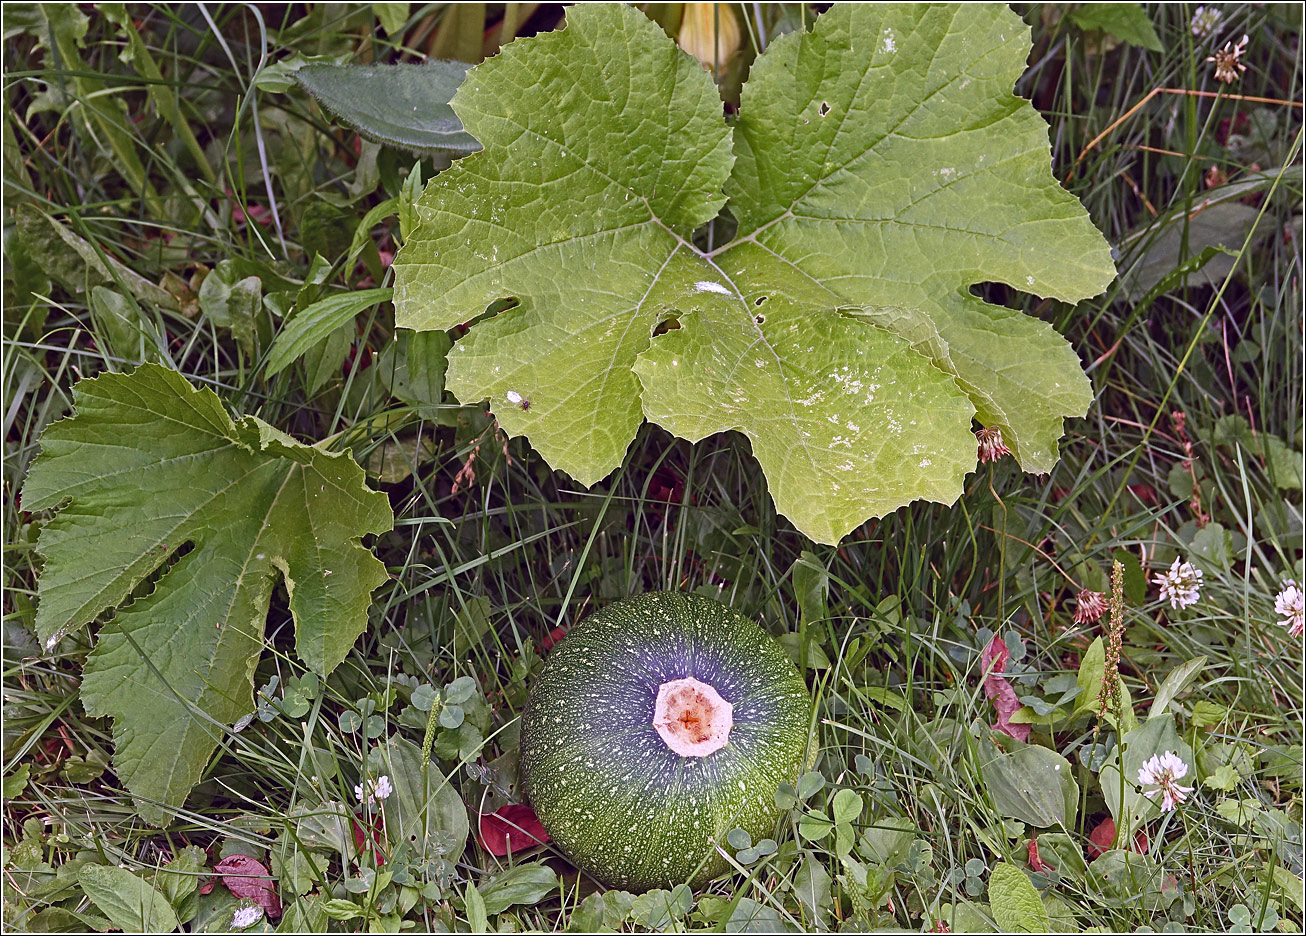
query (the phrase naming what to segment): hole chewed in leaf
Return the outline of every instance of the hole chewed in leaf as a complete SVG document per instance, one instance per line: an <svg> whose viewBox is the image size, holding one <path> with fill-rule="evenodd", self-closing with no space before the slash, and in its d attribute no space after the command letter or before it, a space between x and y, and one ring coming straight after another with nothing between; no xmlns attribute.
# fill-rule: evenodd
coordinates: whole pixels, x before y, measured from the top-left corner
<svg viewBox="0 0 1306 936"><path fill-rule="evenodd" d="M982 282L971 285L968 290L970 295L988 304L1001 307L1018 308L1021 303L1021 297L1019 292L1006 284L999 282Z"/></svg>
<svg viewBox="0 0 1306 936"><path fill-rule="evenodd" d="M828 102L822 101L818 110L819 116L823 117L829 114L831 110L831 108Z"/></svg>
<svg viewBox="0 0 1306 936"><path fill-rule="evenodd" d="M678 317L673 315L659 322L652 332L653 338L673 330L678 330L681 326Z"/></svg>

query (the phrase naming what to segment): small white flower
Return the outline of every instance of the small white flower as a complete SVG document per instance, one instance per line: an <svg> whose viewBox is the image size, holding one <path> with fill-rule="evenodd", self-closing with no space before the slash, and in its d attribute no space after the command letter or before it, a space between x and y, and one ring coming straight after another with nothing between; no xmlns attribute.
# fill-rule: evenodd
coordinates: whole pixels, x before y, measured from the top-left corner
<svg viewBox="0 0 1306 936"><path fill-rule="evenodd" d="M1158 793L1162 794L1161 810L1166 811L1173 810L1194 788L1180 785L1178 781L1187 775L1188 766L1173 752L1167 751L1160 755L1154 755L1139 768L1138 783L1143 786L1153 786L1157 789L1143 790L1144 795L1151 799Z"/></svg>
<svg viewBox="0 0 1306 936"><path fill-rule="evenodd" d="M1155 577L1152 581L1159 586L1161 600L1169 600L1173 608L1182 609L1196 603L1199 598L1202 581L1202 572L1191 564L1177 557L1169 570Z"/></svg>
<svg viewBox="0 0 1306 936"><path fill-rule="evenodd" d="M356 796L360 802L368 805L387 798L393 793L393 788L387 775L383 775L374 781L367 779L365 788L364 783L355 784L354 791Z"/></svg>
<svg viewBox="0 0 1306 936"><path fill-rule="evenodd" d="M1241 62L1241 58L1246 50L1249 38L1245 33L1237 43L1230 41L1205 60L1215 64L1214 75L1216 80L1228 84L1233 82L1239 78L1241 74L1246 72L1246 66Z"/></svg>
<svg viewBox="0 0 1306 936"><path fill-rule="evenodd" d="M1193 35L1202 38L1211 35L1216 29L1222 17L1222 13L1217 9L1213 7L1198 6L1191 19L1190 26Z"/></svg>
<svg viewBox="0 0 1306 936"><path fill-rule="evenodd" d="M1278 622L1281 626L1288 628L1289 635L1293 637L1300 636L1306 628L1304 624L1304 610L1306 610L1306 600L1300 587L1293 580L1286 580L1283 584L1283 588L1276 597L1275 606L1275 613L1281 616L1282 620Z"/></svg>
<svg viewBox="0 0 1306 936"><path fill-rule="evenodd" d="M263 915L263 910L257 905L241 907L235 911L230 925L232 929L242 929L250 926L258 922Z"/></svg>

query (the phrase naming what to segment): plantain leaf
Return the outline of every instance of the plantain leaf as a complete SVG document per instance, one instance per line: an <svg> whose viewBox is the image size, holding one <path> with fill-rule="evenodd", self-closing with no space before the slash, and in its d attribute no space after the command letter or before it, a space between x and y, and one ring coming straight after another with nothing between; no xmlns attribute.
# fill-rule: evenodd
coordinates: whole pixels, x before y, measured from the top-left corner
<svg viewBox="0 0 1306 936"><path fill-rule="evenodd" d="M474 325L450 355L448 386L464 403L486 398L507 432L526 436L551 465L590 485L616 468L644 416L691 442L733 428L748 436L779 510L811 538L832 544L863 521L920 498L951 504L977 459L970 419L999 427L1026 470L1045 471L1055 463L1063 416L1085 414L1092 392L1073 349L1046 323L975 298L969 288L988 281L1071 302L1099 293L1114 275L1108 247L1076 199L1050 173L1047 126L1029 104L1010 93L1030 50L1029 29L1005 6L840 5L819 16L813 32L781 36L754 62L734 128L726 126L712 77L637 10L623 5L587 4L568 8L566 29L516 42L471 71L451 104L484 149L435 177L416 206L419 224L396 260L396 324L417 329L450 329L512 296L517 306ZM697 228L716 218L727 197L738 233L715 249Z"/></svg>
<svg viewBox="0 0 1306 936"><path fill-rule="evenodd" d="M385 496L365 488L362 471L346 456L304 446L253 416L233 422L214 393L193 388L177 372L147 363L130 375L108 374L75 386L76 416L49 426L22 494L25 510L59 510L39 534L38 550L44 557L35 630L50 649L67 633L116 608L87 661L80 696L89 715L114 717L114 770L135 796L142 817L162 825L200 778L224 728L253 708L252 684L272 588L283 580L295 624L297 654L314 672L325 676L341 661L365 626L370 592L385 579L385 568L358 542L363 535L386 532L394 523Z"/></svg>
<svg viewBox="0 0 1306 936"><path fill-rule="evenodd" d="M985 739L980 745L981 757L981 773L986 789L999 815L1041 828L1073 829L1080 791L1069 762L1057 752L1040 746L1016 741L1008 742L1014 750L1006 754Z"/></svg>
<svg viewBox="0 0 1306 936"><path fill-rule="evenodd" d="M463 130L461 123L448 104L467 72L468 63L433 59L424 64L365 65L307 64L293 74L301 86L326 110L371 140L401 148L419 155L466 154L480 149L476 139Z"/></svg>

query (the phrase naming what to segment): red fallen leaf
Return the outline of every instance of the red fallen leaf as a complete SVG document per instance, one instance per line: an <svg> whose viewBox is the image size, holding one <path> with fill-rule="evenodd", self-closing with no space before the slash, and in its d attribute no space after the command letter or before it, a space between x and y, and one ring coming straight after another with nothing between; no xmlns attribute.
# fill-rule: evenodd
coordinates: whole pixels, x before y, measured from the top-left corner
<svg viewBox="0 0 1306 936"><path fill-rule="evenodd" d="M999 716L992 727L1022 742L1027 739L1031 731L1031 726L1026 724L1012 724L1009 717L1023 706L1013 688L1002 675L1010 655L1004 641L995 633L981 654L981 670L987 674L984 679L984 690Z"/></svg>
<svg viewBox="0 0 1306 936"><path fill-rule="evenodd" d="M1227 145L1228 139L1231 133L1236 135L1245 133L1250 124L1250 118L1247 113L1239 112L1231 122L1229 118L1222 119L1217 126L1216 139L1220 145Z"/></svg>
<svg viewBox="0 0 1306 936"><path fill-rule="evenodd" d="M1159 500L1155 488L1150 485L1144 484L1129 484L1126 488L1139 499L1140 503L1151 506L1155 506L1159 504Z"/></svg>
<svg viewBox="0 0 1306 936"><path fill-rule="evenodd" d="M1036 838L1031 838L1028 844L1028 857L1029 865L1032 870L1046 873L1055 872L1055 867L1049 865L1041 859L1037 844Z"/></svg>
<svg viewBox="0 0 1306 936"><path fill-rule="evenodd" d="M1097 824L1089 834L1089 842L1086 847L1086 852L1090 860L1095 859L1108 850L1112 848L1116 835L1116 825L1112 817L1107 817ZM1135 834L1134 851L1140 854L1144 853L1148 850L1149 841L1145 831L1141 829Z"/></svg>
<svg viewBox="0 0 1306 936"><path fill-rule="evenodd" d="M675 505L679 505L682 501L684 493L684 483L682 479L670 470L663 468L655 472L649 484L649 497L652 501Z"/></svg>
<svg viewBox="0 0 1306 936"><path fill-rule="evenodd" d="M210 878L200 885L197 892L201 895L206 895L212 892L215 885L215 879Z"/></svg>
<svg viewBox="0 0 1306 936"><path fill-rule="evenodd" d="M539 646L541 651L546 651L552 648L566 636L568 630L566 626L560 626L552 629L546 636L541 639Z"/></svg>
<svg viewBox="0 0 1306 936"><path fill-rule="evenodd" d="M378 868L386 863L383 851L381 817L378 813L371 822L371 842L366 842L362 827L356 819L351 822L355 846L359 854L372 848Z"/></svg>
<svg viewBox="0 0 1306 936"><path fill-rule="evenodd" d="M262 863L251 857L241 854L234 854L220 860L213 869L222 875L222 882L234 896L253 900L271 920L280 917L282 910L270 873Z"/></svg>
<svg viewBox="0 0 1306 936"><path fill-rule="evenodd" d="M485 849L495 856L503 856L542 844L548 843L551 839L540 823L535 812L528 804L512 804L501 807L494 812L480 815L478 839Z"/></svg>

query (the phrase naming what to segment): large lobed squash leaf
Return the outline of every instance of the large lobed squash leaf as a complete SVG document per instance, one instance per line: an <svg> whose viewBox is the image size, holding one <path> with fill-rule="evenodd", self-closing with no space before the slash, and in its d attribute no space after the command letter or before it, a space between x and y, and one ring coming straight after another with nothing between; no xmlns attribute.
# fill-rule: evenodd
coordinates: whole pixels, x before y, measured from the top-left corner
<svg viewBox="0 0 1306 936"><path fill-rule="evenodd" d="M177 372L147 363L131 374L107 374L75 385L76 415L49 426L22 493L25 510L59 509L40 534L37 551L44 557L36 630L49 649L70 631L114 609L86 663L80 694L89 715L114 717L114 769L137 800L138 811L149 821L163 825L200 778L226 726L253 708L253 673L259 656L271 592L278 579L284 581L294 621L298 656L323 677L339 664L365 626L371 590L387 578L384 566L359 542L362 536L391 530L393 519L385 495L367 490L362 470L347 456L305 446L251 415L233 422L212 390L196 390Z"/></svg>
<svg viewBox="0 0 1306 936"><path fill-rule="evenodd" d="M495 300L515 296L519 305L475 325L450 354L449 386L463 402L488 398L502 427L529 440L551 465L590 485L616 468L644 417L691 441L732 428L749 437L779 510L812 539L833 543L866 519L922 498L951 504L977 459L970 419L997 427L1026 470L1046 471L1054 464L1064 417L1085 414L1092 392L1074 351L1048 324L971 296L973 284L994 281L1041 296L1074 301L1099 293L1115 276L1108 246L1079 203L1051 175L1046 123L1012 89L1030 49L1029 30L1005 5L839 5L819 17L812 32L781 36L754 62L735 125L726 125L712 77L639 12L623 4L587 4L568 8L566 29L515 43L471 71L451 104L483 149L434 178L417 205L420 224L396 259L396 322L415 329L447 329L477 317ZM725 206L739 223L732 242L704 251L690 237Z"/></svg>

